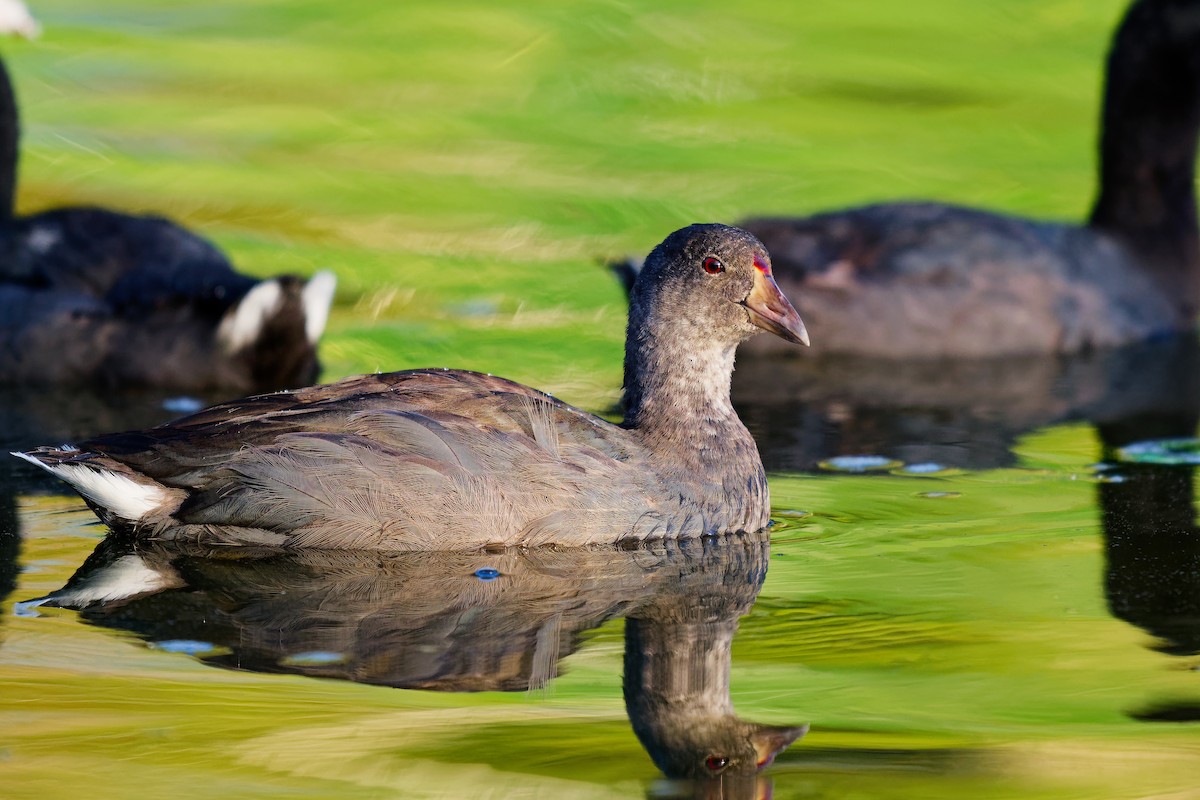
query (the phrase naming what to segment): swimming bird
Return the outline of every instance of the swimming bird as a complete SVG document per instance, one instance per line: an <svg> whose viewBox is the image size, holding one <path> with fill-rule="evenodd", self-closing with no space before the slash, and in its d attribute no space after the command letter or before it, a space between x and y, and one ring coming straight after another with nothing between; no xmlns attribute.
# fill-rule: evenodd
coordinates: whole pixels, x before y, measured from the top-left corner
<svg viewBox="0 0 1200 800"><path fill-rule="evenodd" d="M1108 60L1101 135L1098 197L1084 225L1053 223L934 202L890 202L796 218L757 218L738 223L763 241L774 257L777 280L811 328L821 333L813 353L895 358L993 357L1037 353L1069 353L1151 339L1167 333L1194 329L1200 302L1200 241L1195 194L1195 162L1200 123L1200 3L1196 0L1138 0L1129 9L1113 38ZM614 265L623 282L631 281L637 262ZM758 337L747 350L780 350L766 337Z"/></svg>
<svg viewBox="0 0 1200 800"><path fill-rule="evenodd" d="M322 271L307 281L288 275L262 281L236 272L229 260L209 241L162 217L125 213L97 207L60 208L28 216L15 215L19 136L18 106L6 68L0 62L0 381L10 385L145 386L190 391L213 390L260 391L301 386L314 382L318 373L316 346L326 323L336 281L332 273ZM7 29L31 29L7 0L0 4L0 24Z"/></svg>
<svg viewBox="0 0 1200 800"><path fill-rule="evenodd" d="M235 400L149 430L104 436L72 446L42 448L18 455L69 482L110 527L142 536L214 543L390 550L460 550L491 546L577 545L628 540L683 538L762 529L769 521L768 489L757 447L728 400L736 346L761 328L796 343L808 343L804 325L773 279L769 254L758 240L737 228L712 224L691 226L672 233L649 254L631 300L625 359L626 417L617 426L531 388L497 377L459 370L426 369L353 377L331 384Z"/></svg>

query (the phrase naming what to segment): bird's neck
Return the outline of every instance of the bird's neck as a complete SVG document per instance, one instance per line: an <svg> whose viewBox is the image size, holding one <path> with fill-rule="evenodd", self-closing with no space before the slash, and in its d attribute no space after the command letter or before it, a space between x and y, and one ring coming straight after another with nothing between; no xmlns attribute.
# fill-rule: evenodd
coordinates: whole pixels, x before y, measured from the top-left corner
<svg viewBox="0 0 1200 800"><path fill-rule="evenodd" d="M707 622L668 622L630 617L625 622L624 695L634 726L658 726L672 717L732 715L734 711L730 695L730 672L732 640L737 629L737 618Z"/></svg>
<svg viewBox="0 0 1200 800"><path fill-rule="evenodd" d="M7 69L0 59L0 221L6 221L13 217L14 212L20 136L18 111L14 90Z"/></svg>
<svg viewBox="0 0 1200 800"><path fill-rule="evenodd" d="M1200 26L1196 11L1169 0L1135 5L1121 26L1109 55L1100 147L1100 186L1089 225L1119 239L1168 291L1186 305L1189 318L1200 309L1200 239L1194 181L1200 121L1200 56L1194 53L1196 36L1185 29Z"/></svg>
<svg viewBox="0 0 1200 800"><path fill-rule="evenodd" d="M706 330L680 330L684 325L675 320L672 329L664 331L651 322L636 324L636 311L631 314L631 334L627 340L625 364L625 427L637 431L652 449L669 448L672 458L685 462L702 457L706 450L722 441L752 441L733 408L730 398L730 385L736 344L707 342Z"/></svg>
<svg viewBox="0 0 1200 800"><path fill-rule="evenodd" d="M734 410L729 397L735 346L720 347L703 340L707 331L656 331L652 326L636 326L633 314L625 366L625 427L631 431L646 449L653 468L679 489L681 503L693 511L699 511L707 532L755 531L769 523L769 492L757 444ZM700 342L699 346L682 348L680 342Z"/></svg>

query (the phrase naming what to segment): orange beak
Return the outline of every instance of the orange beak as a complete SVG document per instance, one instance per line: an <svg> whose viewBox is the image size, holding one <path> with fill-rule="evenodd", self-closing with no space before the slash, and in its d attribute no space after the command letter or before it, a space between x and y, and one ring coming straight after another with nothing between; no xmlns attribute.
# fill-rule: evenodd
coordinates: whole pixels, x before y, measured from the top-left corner
<svg viewBox="0 0 1200 800"><path fill-rule="evenodd" d="M767 269L755 269L753 288L742 304L747 308L752 323L789 341L809 346L809 339L805 326L791 303L783 294Z"/></svg>

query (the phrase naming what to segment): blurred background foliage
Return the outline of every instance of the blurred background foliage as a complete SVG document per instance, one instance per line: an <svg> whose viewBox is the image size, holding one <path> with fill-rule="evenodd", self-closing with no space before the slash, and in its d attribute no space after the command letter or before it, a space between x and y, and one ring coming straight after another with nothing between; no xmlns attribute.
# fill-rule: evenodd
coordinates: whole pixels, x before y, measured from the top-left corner
<svg viewBox="0 0 1200 800"><path fill-rule="evenodd" d="M1113 0L1008 0L999 3L863 0L842 4L590 1L402 3L217 0L205 3L49 0L34 8L45 28L40 41L4 45L25 118L20 208L26 212L67 203L99 203L166 214L213 237L249 273L335 269L342 283L326 347L327 376L428 365L470 367L530 381L594 407L615 398L623 333L623 299L598 259L645 251L671 230L694 221L734 221L750 214L807 212L890 198L935 198L1054 218L1079 219L1091 203L1102 56L1122 4Z"/></svg>

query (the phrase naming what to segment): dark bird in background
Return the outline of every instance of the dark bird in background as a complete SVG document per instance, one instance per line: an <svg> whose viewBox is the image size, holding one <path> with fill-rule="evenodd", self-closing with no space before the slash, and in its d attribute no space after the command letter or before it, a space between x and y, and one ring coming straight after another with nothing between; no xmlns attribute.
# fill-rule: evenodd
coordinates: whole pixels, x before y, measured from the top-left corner
<svg viewBox="0 0 1200 800"><path fill-rule="evenodd" d="M795 219L755 219L743 224L763 240L775 256L779 281L819 335L820 352L892 357L987 356L1040 352L1072 352L1151 338L1164 332L1193 328L1200 305L1200 252L1194 184L1197 138L1200 131L1200 3L1195 0L1141 0L1132 5L1116 33L1108 60L1100 149L1099 191L1091 216L1084 226L1059 224L934 203L889 203Z"/></svg>
<svg viewBox="0 0 1200 800"><path fill-rule="evenodd" d="M933 202L883 203L796 219L753 218L740 224L763 241L774 257L777 281L818 336L814 353L892 358L988 357L1037 353L1069 353L1139 341L1194 328L1200 303L1200 250L1194 182L1197 141L1200 130L1200 0L1138 0L1130 8L1115 34L1108 60L1101 135L1098 197L1086 225L1073 225L1034 220ZM614 266L626 284L636 273L636 261ZM747 350L780 350L761 338Z"/></svg>
<svg viewBox="0 0 1200 800"><path fill-rule="evenodd" d="M289 275L261 281L236 272L227 258L210 242L159 216L129 214L96 207L61 208L23 217L14 214L19 144L19 116L13 88L4 65L0 62L0 383L26 385L66 385L119 387L157 387L200 392L208 390L265 391L305 385L315 380L319 371L316 348L326 323L336 282L332 273L322 271L307 281Z"/></svg>

